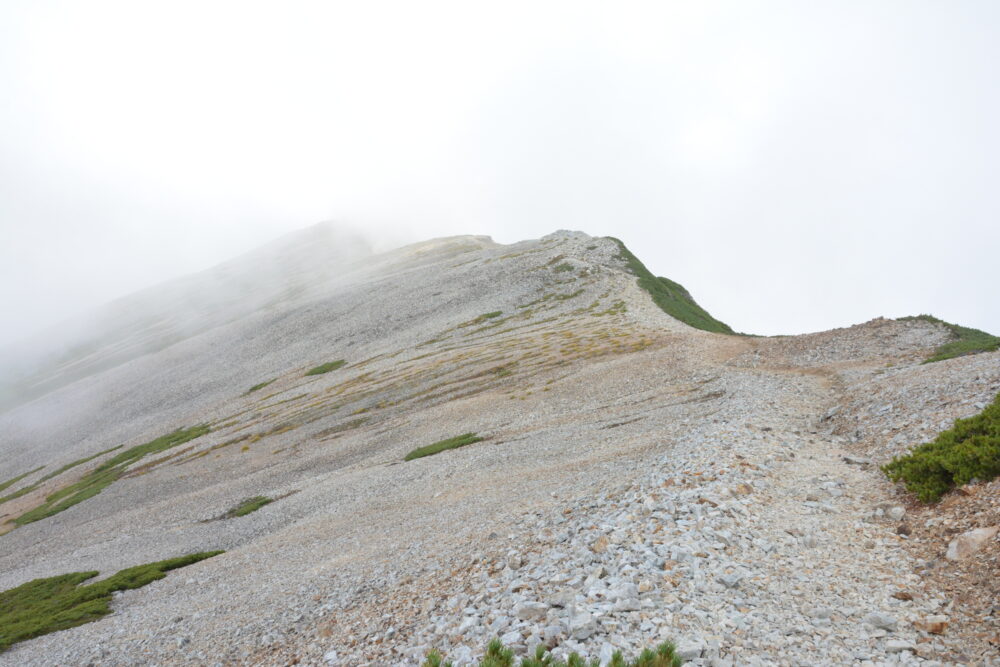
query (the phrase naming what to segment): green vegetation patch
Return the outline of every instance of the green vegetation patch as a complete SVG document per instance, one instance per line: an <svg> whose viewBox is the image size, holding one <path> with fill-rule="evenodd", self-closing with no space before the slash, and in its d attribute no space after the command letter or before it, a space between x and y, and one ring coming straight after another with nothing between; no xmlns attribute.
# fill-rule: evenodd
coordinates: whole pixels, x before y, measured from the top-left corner
<svg viewBox="0 0 1000 667"><path fill-rule="evenodd" d="M922 315L897 318L901 321L908 321L921 320L947 327L955 339L938 347L931 356L922 363L931 363L961 356L995 351L1000 349L1000 338L980 330L970 328L946 322L930 315L922 314Z"/></svg>
<svg viewBox="0 0 1000 667"><path fill-rule="evenodd" d="M458 327L466 327L478 325L488 320L500 317L503 313L503 311L494 311L482 314L473 319L458 325Z"/></svg>
<svg viewBox="0 0 1000 667"><path fill-rule="evenodd" d="M923 502L935 502L954 487L963 485L975 479L987 481L1000 475L1000 393L978 416L956 420L953 428L938 435L934 441L920 445L906 455L897 457L881 468L893 482L901 482Z"/></svg>
<svg viewBox="0 0 1000 667"><path fill-rule="evenodd" d="M451 438L447 439L413 450L404 457L404 461L408 461L427 456L439 453L443 451L457 448L484 440L475 433L470 432Z"/></svg>
<svg viewBox="0 0 1000 667"><path fill-rule="evenodd" d="M310 376L324 374L338 369L346 364L346 360L336 360L338 361L329 362L322 364L306 372L304 376Z"/></svg>
<svg viewBox="0 0 1000 667"><path fill-rule="evenodd" d="M106 579L92 584L81 586L82 582L97 576L97 571L79 572L34 580L0 593L0 653L15 643L96 620L110 613L110 604L113 592L139 588L166 576L166 572L221 554L222 550L198 553L125 569Z"/></svg>
<svg viewBox="0 0 1000 667"><path fill-rule="evenodd" d="M256 511L262 507L276 500L266 496L256 496L243 501L226 513L224 518L232 518L241 517Z"/></svg>
<svg viewBox="0 0 1000 667"><path fill-rule="evenodd" d="M730 334L735 333L729 326L713 317L696 303L688 291L682 285L663 277L656 277L627 249L623 242L613 237L607 237L619 245L619 258L626 262L627 269L638 278L638 286L650 294L655 304L672 317L692 327L712 332Z"/></svg>
<svg viewBox="0 0 1000 667"><path fill-rule="evenodd" d="M555 266L554 269L555 272L567 272L573 270L573 266L569 263L564 262Z"/></svg>
<svg viewBox="0 0 1000 667"><path fill-rule="evenodd" d="M186 429L182 429L121 452L82 477L79 481L48 496L43 504L17 517L14 521L19 526L49 517L98 494L105 488L124 475L129 466L149 454L155 454L180 445L208 433L211 429L206 425L200 425Z"/></svg>
<svg viewBox="0 0 1000 667"><path fill-rule="evenodd" d="M274 382L276 378L271 379L254 385L247 390L246 394L250 394L263 388Z"/></svg>
<svg viewBox="0 0 1000 667"><path fill-rule="evenodd" d="M574 652L564 661L556 658L546 651L545 646L539 645L536 649L534 657L526 657L517 662L512 651L504 647L500 640L494 639L488 646L485 654L479 663L480 667L599 667L600 661L597 657L588 662ZM670 642L664 642L656 650L646 649L634 660L627 660L619 650L613 654L607 667L681 667L683 660L676 655L675 645ZM452 667L453 663L445 661L439 651L431 650L421 667Z"/></svg>
<svg viewBox="0 0 1000 667"><path fill-rule="evenodd" d="M27 477L43 469L44 465L35 469L13 478L4 482L0 483L0 491L2 491L17 483Z"/></svg>
<svg viewBox="0 0 1000 667"><path fill-rule="evenodd" d="M122 445L117 446L104 450L88 457L82 458L63 466L57 470L47 474L39 480L39 484L55 477L73 468L88 462L101 456L120 449Z"/></svg>

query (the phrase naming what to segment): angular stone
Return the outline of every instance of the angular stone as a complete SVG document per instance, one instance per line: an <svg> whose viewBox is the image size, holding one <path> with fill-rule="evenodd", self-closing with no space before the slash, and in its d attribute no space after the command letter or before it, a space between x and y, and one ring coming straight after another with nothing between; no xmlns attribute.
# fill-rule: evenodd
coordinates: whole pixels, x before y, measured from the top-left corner
<svg viewBox="0 0 1000 667"><path fill-rule="evenodd" d="M539 621L545 619L549 606L541 602L525 601L515 606L514 613L517 618L524 621Z"/></svg>
<svg viewBox="0 0 1000 667"><path fill-rule="evenodd" d="M597 629L597 622L589 612L583 611L574 614L570 620L569 627L569 632L572 637L577 640L585 640L594 634Z"/></svg>
<svg viewBox="0 0 1000 667"><path fill-rule="evenodd" d="M865 616L863 620L866 623L876 628L883 629L889 632L895 632L898 626L898 621L895 617L879 612L872 612Z"/></svg>
<svg viewBox="0 0 1000 667"><path fill-rule="evenodd" d="M891 654L896 653L900 653L904 651L915 651L916 648L914 644L908 641L902 640L888 640L885 645L886 652Z"/></svg>
<svg viewBox="0 0 1000 667"><path fill-rule="evenodd" d="M921 630L930 634L943 634L948 625L949 621L948 617L943 615L933 615L914 622L914 626Z"/></svg>
<svg viewBox="0 0 1000 667"><path fill-rule="evenodd" d="M690 640L678 642L675 655L685 662L695 660L701 658L705 648L705 644L699 640Z"/></svg>
<svg viewBox="0 0 1000 667"><path fill-rule="evenodd" d="M977 552L991 539L997 535L1000 530L1000 526L992 526L994 527L979 528L966 532L952 540L948 547L946 554L946 558L953 561L957 561L965 559Z"/></svg>

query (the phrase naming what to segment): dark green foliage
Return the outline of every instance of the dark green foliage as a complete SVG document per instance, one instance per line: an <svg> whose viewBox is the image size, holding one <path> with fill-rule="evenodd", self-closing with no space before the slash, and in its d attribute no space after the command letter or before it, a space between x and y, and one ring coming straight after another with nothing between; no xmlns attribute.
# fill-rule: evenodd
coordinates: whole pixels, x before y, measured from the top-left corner
<svg viewBox="0 0 1000 667"><path fill-rule="evenodd" d="M250 394L263 388L274 382L277 378L272 378L272 379L262 382L253 386L247 390L246 394Z"/></svg>
<svg viewBox="0 0 1000 667"><path fill-rule="evenodd" d="M478 667L553 667L597 667L600 663L597 657L588 662L575 653L571 654L566 661L559 660L546 651L544 646L537 646L534 657L526 657L516 664L513 652L503 646L499 639L494 639L490 643ZM684 663L676 654L676 647L670 642L664 642L654 651L646 648L635 660L627 661L620 652L615 652L608 667L680 667ZM421 667L452 667L452 663L446 662L438 651L432 650L427 656Z"/></svg>
<svg viewBox="0 0 1000 667"><path fill-rule="evenodd" d="M346 360L336 360L338 361L329 362L322 364L306 372L305 375L310 376L324 374L340 368L346 364Z"/></svg>
<svg viewBox="0 0 1000 667"><path fill-rule="evenodd" d="M224 518L233 518L247 515L274 501L274 499L266 496L256 496L243 501L238 505L227 512Z"/></svg>
<svg viewBox="0 0 1000 667"><path fill-rule="evenodd" d="M104 580L84 586L79 584L99 574L95 571L73 573L30 581L18 587L0 593L0 653L17 642L91 622L109 613L112 592L138 588L165 576L167 571L188 565L222 553L222 551L198 553L125 569Z"/></svg>
<svg viewBox="0 0 1000 667"><path fill-rule="evenodd" d="M443 451L460 447L484 440L475 433L470 432L448 439L447 439L413 450L404 457L404 461L408 461L430 455L436 454Z"/></svg>
<svg viewBox="0 0 1000 667"><path fill-rule="evenodd" d="M949 323L929 315L922 315L897 318L901 321L920 320L937 324L948 328L955 339L937 348L932 356L927 359L922 363L929 363L972 354L995 351L1000 349L1000 337L994 336L983 331Z"/></svg>
<svg viewBox="0 0 1000 667"><path fill-rule="evenodd" d="M729 326L714 318L694 301L689 292L679 284L663 277L655 277L625 246L621 241L612 237L607 237L618 244L620 251L619 258L626 262L628 270L638 278L638 285L650 294L655 304L672 317L692 327L712 332L730 334L735 333Z"/></svg>
<svg viewBox="0 0 1000 667"><path fill-rule="evenodd" d="M964 485L974 479L988 481L1000 475L1000 393L979 415L964 419L957 419L952 429L942 432L934 441L920 445L904 456L897 457L881 468L893 482L901 482L923 502L936 502L945 493L956 486Z"/></svg>
<svg viewBox="0 0 1000 667"><path fill-rule="evenodd" d="M573 270L573 266L568 263L562 263L555 266L554 269L555 272L565 272Z"/></svg>
<svg viewBox="0 0 1000 667"><path fill-rule="evenodd" d="M158 453L185 443L209 432L208 425L200 425L186 429L182 429L121 452L85 475L78 481L48 496L45 503L23 514L15 519L16 525L24 525L53 515L96 495L123 475L129 466L145 456Z"/></svg>

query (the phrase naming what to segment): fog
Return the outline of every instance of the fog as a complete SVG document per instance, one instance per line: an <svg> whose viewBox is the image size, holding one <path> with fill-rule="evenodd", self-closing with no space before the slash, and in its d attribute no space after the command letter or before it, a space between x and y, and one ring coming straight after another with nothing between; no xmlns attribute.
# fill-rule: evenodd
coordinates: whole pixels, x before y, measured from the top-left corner
<svg viewBox="0 0 1000 667"><path fill-rule="evenodd" d="M989 2L686 2L617 3L45 2L6 0L0 10L0 347L129 293L218 264L289 232L326 219L364 234L376 250L448 234L487 234L505 244L566 228L619 237L655 272L683 283L709 312L738 330L766 334L816 331L886 316L924 313L1000 334L998 189L1000 93L993 70L1000 59L1000 6Z"/></svg>

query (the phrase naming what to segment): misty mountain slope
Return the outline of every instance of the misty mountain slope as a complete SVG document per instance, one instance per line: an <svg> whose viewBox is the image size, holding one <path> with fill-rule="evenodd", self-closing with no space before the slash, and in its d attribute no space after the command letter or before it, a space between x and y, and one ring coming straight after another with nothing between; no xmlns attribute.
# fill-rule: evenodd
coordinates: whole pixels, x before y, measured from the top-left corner
<svg viewBox="0 0 1000 667"><path fill-rule="evenodd" d="M539 641L597 656L606 644L631 650L671 637L705 665L715 658L770 665L791 656L802 664L841 664L862 653L880 659L895 655L885 636L859 630L866 612L906 616L893 640L917 642L911 620L938 610L940 595L928 588L909 608L898 610L898 581L911 582L914 563L891 526L867 519L873 505L891 498L892 488L877 471L848 466L840 457L852 443L829 422L845 395L884 380L887 363L898 373L931 373L918 364L944 335L928 323L879 321L809 336L759 339L700 331L667 316L637 283L614 240L562 232L505 247L478 236L441 239L366 258L283 308L257 310L53 391L0 416L4 450L0 481L45 466L4 492L28 488L59 467L117 445L133 447L182 426L208 424L210 433L136 462L100 493L47 518L17 526L12 521L118 453L106 453L0 505L0 590L40 577L84 569L113 570L208 548L227 552L115 599L113 614L93 623L24 642L0 655L0 664L415 664L431 645L468 657L496 634L521 650ZM826 640L788 628L811 627L816 583L830 584L829 605L838 610ZM405 463L407 452L469 431L483 441ZM244 518L221 518L241 500L261 494L277 500ZM941 656L968 641L957 635L941 639ZM309 376L309 369L343 359L344 366Z"/></svg>
<svg viewBox="0 0 1000 667"><path fill-rule="evenodd" d="M208 270L135 293L111 303L90 314L77 317L0 354L0 409L12 407L65 385L183 341L205 331L260 311L275 311L289 308L307 298L326 293L373 253L364 240L324 223L285 236L273 242Z"/></svg>

